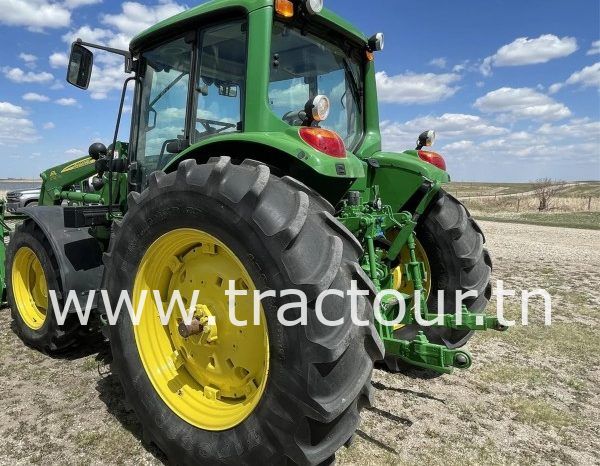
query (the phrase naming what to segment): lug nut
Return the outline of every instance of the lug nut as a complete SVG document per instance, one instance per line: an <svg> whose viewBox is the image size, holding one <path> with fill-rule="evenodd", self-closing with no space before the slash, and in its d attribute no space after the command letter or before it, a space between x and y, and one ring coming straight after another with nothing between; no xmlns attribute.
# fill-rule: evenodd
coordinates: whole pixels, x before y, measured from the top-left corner
<svg viewBox="0 0 600 466"><path fill-rule="evenodd" d="M181 337L188 338L189 336L198 334L204 332L204 327L197 318L193 318L188 326L184 321L180 322L178 326L178 331Z"/></svg>

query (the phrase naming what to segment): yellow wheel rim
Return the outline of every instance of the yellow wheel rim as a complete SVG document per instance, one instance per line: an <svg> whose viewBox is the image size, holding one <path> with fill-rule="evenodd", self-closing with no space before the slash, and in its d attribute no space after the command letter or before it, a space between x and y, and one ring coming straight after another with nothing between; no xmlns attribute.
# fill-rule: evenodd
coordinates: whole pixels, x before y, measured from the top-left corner
<svg viewBox="0 0 600 466"><path fill-rule="evenodd" d="M400 257L400 265L392 270L393 281L393 288L405 294L412 296L414 292L414 287L412 282L408 280L402 270L403 265L411 261L408 247L406 246L401 250ZM417 238L415 241L415 253L417 260L423 262L425 271L425 276L423 282L423 286L426 298L429 296L431 285L431 269L425 250ZM394 330L404 327L404 324L397 324L394 328Z"/></svg>
<svg viewBox="0 0 600 466"><path fill-rule="evenodd" d="M46 278L40 261L34 251L28 247L20 247L14 257L11 276L13 293L18 311L22 319L27 326L34 330L40 329L46 320L48 307L48 290Z"/></svg>
<svg viewBox="0 0 600 466"><path fill-rule="evenodd" d="M269 343L264 311L260 307L259 324L253 324L253 293L255 286L246 269L233 252L220 240L205 232L193 229L176 229L158 238L145 253L134 281L133 304L136 310L144 289L148 294L141 310L139 325L134 325L134 335L138 351L146 372L156 391L171 410L187 422L199 428L214 431L226 430L243 422L255 410L264 392L269 372ZM194 315L195 321L201 323L200 331L185 337L181 334L182 316L176 303L168 325L163 326L151 290L159 290L165 313L173 293L178 289L187 308L192 299L194 289L199 292ZM240 327L233 325L228 316L228 298L225 294L230 280L235 280L237 290L248 289L248 296L237 296L235 301L236 319L248 321L248 325Z"/></svg>

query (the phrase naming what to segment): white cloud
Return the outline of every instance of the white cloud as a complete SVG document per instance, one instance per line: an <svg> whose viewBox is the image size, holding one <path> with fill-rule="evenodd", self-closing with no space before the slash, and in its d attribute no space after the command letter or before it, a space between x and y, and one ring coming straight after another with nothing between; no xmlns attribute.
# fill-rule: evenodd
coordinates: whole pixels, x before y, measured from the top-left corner
<svg viewBox="0 0 600 466"><path fill-rule="evenodd" d="M46 102L50 100L49 97L45 96L46 95L39 94L32 92L28 92L22 96L23 100L29 101Z"/></svg>
<svg viewBox="0 0 600 466"><path fill-rule="evenodd" d="M564 104L557 102L552 98L533 89L529 88L514 88L505 87L492 91L477 99L474 106L485 113L498 113L510 119L522 119L526 118L540 120L556 120L565 118L571 115L570 111Z"/></svg>
<svg viewBox="0 0 600 466"><path fill-rule="evenodd" d="M102 23L116 30L109 35L108 45L115 48L128 49L131 39L136 35L144 30L165 19L184 11L187 7L177 4L170 0L161 0L157 5L151 6L145 5L137 2L127 1L123 3L121 13L117 14L106 14L102 16Z"/></svg>
<svg viewBox="0 0 600 466"><path fill-rule="evenodd" d="M12 104L8 102L0 102L0 115L19 116L23 116L27 113L22 107Z"/></svg>
<svg viewBox="0 0 600 466"><path fill-rule="evenodd" d="M470 140L460 140L446 145L441 148L441 151L445 153L452 152L460 152L469 151L475 148L476 144Z"/></svg>
<svg viewBox="0 0 600 466"><path fill-rule="evenodd" d="M593 64L573 73L564 83L554 83L549 87L549 91L552 95L557 92L567 85L574 85L582 88L591 87L595 87L600 88L600 61Z"/></svg>
<svg viewBox="0 0 600 466"><path fill-rule="evenodd" d="M0 145L14 145L20 143L34 142L39 138L32 121L26 118L27 113L22 107L6 102L0 102Z"/></svg>
<svg viewBox="0 0 600 466"><path fill-rule="evenodd" d="M383 142L386 149L395 150L404 150L408 148L413 148L418 135L423 131L430 129L436 130L437 141L448 141L454 139L465 139L474 137L497 136L509 133L506 128L493 125L477 115L445 113L439 116L430 115L413 119L404 123L388 121L381 122L381 129Z"/></svg>
<svg viewBox="0 0 600 466"><path fill-rule="evenodd" d="M91 98L97 100L106 99L110 91L115 90L122 90L124 78L127 76L124 72L123 63L119 59L119 63L115 65L106 65L94 71L91 78L89 89Z"/></svg>
<svg viewBox="0 0 600 466"><path fill-rule="evenodd" d="M60 3L47 0L0 0L0 23L11 26L24 26L34 31L41 31L47 28L58 28L70 26L70 12L66 6Z"/></svg>
<svg viewBox="0 0 600 466"><path fill-rule="evenodd" d="M140 3L130 1L122 3L122 10L120 14L107 14L103 16L102 21L103 23L112 27L131 38L138 33L160 21L183 11L185 7L167 0L153 6L147 6Z"/></svg>
<svg viewBox="0 0 600 466"><path fill-rule="evenodd" d="M596 40L598 41L594 41L591 45L591 48L587 51L586 55L591 55L600 54L600 40Z"/></svg>
<svg viewBox="0 0 600 466"><path fill-rule="evenodd" d="M477 159L500 160L512 163L522 163L525 159L540 164L563 158L565 154L577 154L575 161L583 163L596 164L600 155L600 122L594 122L588 119L578 119L560 125L544 124L536 130L511 132L500 137L480 141L464 140L453 142L442 147L439 151L448 159L471 164Z"/></svg>
<svg viewBox="0 0 600 466"><path fill-rule="evenodd" d="M31 72L33 71L26 72L19 68L2 67L2 71L6 78L14 82L19 83L42 83L47 82L53 79L53 75L47 72Z"/></svg>
<svg viewBox="0 0 600 466"><path fill-rule="evenodd" d="M170 0L159 0L158 4L153 6L144 5L137 2L127 1L123 3L119 14L106 14L101 16L101 21L105 26L96 28L86 25L62 35L63 41L69 44L79 38L86 41L121 49L128 49L130 41L134 35L162 20L185 10L185 7ZM103 52L95 52L95 66L92 75L89 88L91 99L105 99L111 91L121 90L125 76L123 58ZM66 57L55 58L56 67L66 65Z"/></svg>
<svg viewBox="0 0 600 466"><path fill-rule="evenodd" d="M537 133L547 136L551 136L554 138L575 140L576 139L592 139L599 143L599 151L600 149L600 121L594 121L588 118L584 118L582 119L574 119L565 124L557 125L546 123L538 128Z"/></svg>
<svg viewBox="0 0 600 466"><path fill-rule="evenodd" d="M72 9L77 8L82 6L86 6L100 3L103 1L101 0L65 0L64 5Z"/></svg>
<svg viewBox="0 0 600 466"><path fill-rule="evenodd" d="M575 38L567 36L560 38L552 34L545 34L535 38L520 37L514 40L514 41L499 48L495 54L484 59L480 67L480 71L486 76L491 74L492 67L515 66L544 63L557 58L568 56L578 49L577 42Z"/></svg>
<svg viewBox="0 0 600 466"><path fill-rule="evenodd" d="M455 73L459 73L466 70L471 71L476 68L472 65L470 60L466 59L468 60L463 60L462 62L457 64L452 67L452 71Z"/></svg>
<svg viewBox="0 0 600 466"><path fill-rule="evenodd" d="M446 58L442 57L432 59L429 63L429 65L441 68L445 68L447 64L447 62Z"/></svg>
<svg viewBox="0 0 600 466"><path fill-rule="evenodd" d="M269 99L272 105L276 107L292 108L298 104L298 102L306 101L309 96L309 85L302 82L300 82L284 89L274 89L269 92Z"/></svg>
<svg viewBox="0 0 600 466"><path fill-rule="evenodd" d="M76 99L72 98L61 98L56 100L55 99L55 103L62 106L73 106L77 104L77 103Z"/></svg>
<svg viewBox="0 0 600 466"><path fill-rule="evenodd" d="M551 85L550 85L548 89L548 90L550 94L554 94L560 90L564 85L563 83L555 83Z"/></svg>
<svg viewBox="0 0 600 466"><path fill-rule="evenodd" d="M404 104L423 104L435 102L443 100L455 94L459 88L454 85L461 77L457 74L450 73L442 74L427 73L423 74L406 73L392 76L388 76L386 71L376 73L379 100L382 102Z"/></svg>
<svg viewBox="0 0 600 466"><path fill-rule="evenodd" d="M55 128L55 124L52 122L47 122L43 124L43 129L45 129L47 130Z"/></svg>
<svg viewBox="0 0 600 466"><path fill-rule="evenodd" d="M19 58L25 62L26 66L30 67L31 68L35 68L37 59L37 56L36 56L32 54L24 53L19 53Z"/></svg>
<svg viewBox="0 0 600 466"><path fill-rule="evenodd" d="M582 87L600 87L600 62L597 62L592 65L585 67L581 70L574 73L566 80L566 85L579 85Z"/></svg>
<svg viewBox="0 0 600 466"><path fill-rule="evenodd" d="M107 38L111 36L111 32L104 28L94 28L86 25L81 27L76 30L70 31L66 33L62 36L63 41L70 44L79 38L87 42L97 43L103 45L107 45L105 41Z"/></svg>
<svg viewBox="0 0 600 466"><path fill-rule="evenodd" d="M62 68L67 66L68 64L68 58L66 54L65 53L61 53L55 52L56 53L52 53L49 57L49 62L52 68Z"/></svg>
<svg viewBox="0 0 600 466"><path fill-rule="evenodd" d="M161 0L158 5L150 6L131 1L123 3L121 13L117 14L106 14L101 16L101 22L107 27L97 28L86 25L63 35L63 40L69 44L78 38L87 41L122 49L128 49L130 40L137 34L160 21L183 11L185 7L169 0Z"/></svg>
<svg viewBox="0 0 600 466"><path fill-rule="evenodd" d="M496 137L488 138L477 138L465 137L434 147L446 160L451 173L457 178L470 179L481 176L499 177L494 171L505 172L499 176L507 176L507 173L519 174L522 180L539 178L539 169L551 168L553 164L568 165L580 164L589 167L597 167L600 154L600 134L589 129L574 136L567 134L573 129L583 124L575 119L564 125L556 126L545 124L537 130L531 127L526 130L519 130ZM564 170L556 172L557 166L547 172L559 178L564 177ZM568 154L576 154L576 156L568 158ZM586 173L585 168L581 173Z"/></svg>
<svg viewBox="0 0 600 466"><path fill-rule="evenodd" d="M65 151L65 155L74 156L78 156L85 155L86 153L86 152L80 149L74 148L72 148Z"/></svg>

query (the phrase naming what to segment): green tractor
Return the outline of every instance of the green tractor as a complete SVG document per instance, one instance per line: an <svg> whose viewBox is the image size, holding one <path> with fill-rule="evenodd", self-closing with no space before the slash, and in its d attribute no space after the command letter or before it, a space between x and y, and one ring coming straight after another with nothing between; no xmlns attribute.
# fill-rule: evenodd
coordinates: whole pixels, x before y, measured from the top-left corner
<svg viewBox="0 0 600 466"><path fill-rule="evenodd" d="M357 429L360 409L370 403L372 365L380 360L393 372L411 365L441 373L471 366L471 355L461 348L475 330L504 329L496 319L482 314L490 296L491 263L481 231L462 204L442 189L450 179L442 156L423 148L434 143L432 130L419 135L417 149L396 153L381 151L374 54L383 48L383 34L368 37L322 6L321 0L213 0L157 24L133 39L127 52L77 40L72 46L66 81L82 89L88 88L93 64L92 48L123 55L129 78L125 81L112 145L91 144L88 156L45 171L39 206L25 209L26 218L13 233L6 252L6 289L16 331L25 343L46 352L56 352L89 342L98 326L109 338L116 373L149 441L155 443L173 463L240 464L328 464ZM253 325L235 326L228 317L225 290L232 280L238 289L276 291L260 300L260 314ZM176 312L166 325L158 317L157 304L141 298L150 290L157 290L166 307L177 289L186 305L200 291L192 322L185 322ZM299 289L307 296L308 315L303 325L282 325L278 310L295 306L292 296L277 291ZM130 137L128 143L116 140L127 86L134 94ZM125 311L113 323L108 316L125 298L130 295L133 308L143 310L138 323ZM251 319L252 294L236 299L237 319ZM83 326L73 300L80 297L90 310L89 322ZM73 191L70 186L89 179L88 189ZM362 289L353 299L338 290ZM70 311L59 320L57 309ZM351 313L365 324L355 325ZM91 290L99 293L87 302Z"/></svg>

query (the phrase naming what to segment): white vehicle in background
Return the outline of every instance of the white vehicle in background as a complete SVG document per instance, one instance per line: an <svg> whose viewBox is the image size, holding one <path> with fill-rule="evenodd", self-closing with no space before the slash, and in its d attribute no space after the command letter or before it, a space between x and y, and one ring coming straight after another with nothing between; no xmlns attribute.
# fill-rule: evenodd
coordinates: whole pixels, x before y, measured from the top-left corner
<svg viewBox="0 0 600 466"><path fill-rule="evenodd" d="M31 188L29 189L15 190L6 193L6 211L10 213L19 213L22 208L34 206L38 204L40 193L40 188Z"/></svg>

